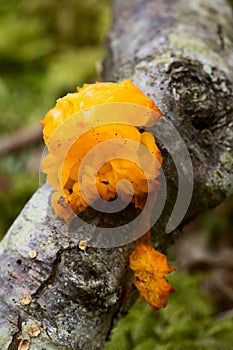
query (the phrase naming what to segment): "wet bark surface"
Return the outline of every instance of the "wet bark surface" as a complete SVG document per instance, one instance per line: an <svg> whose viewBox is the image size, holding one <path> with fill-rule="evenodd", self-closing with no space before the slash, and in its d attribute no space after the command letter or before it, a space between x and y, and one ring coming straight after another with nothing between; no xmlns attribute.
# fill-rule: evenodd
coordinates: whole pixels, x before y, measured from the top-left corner
<svg viewBox="0 0 233 350"><path fill-rule="evenodd" d="M167 184L167 197L164 211L153 229L155 244L164 251L169 246L183 224L207 209L216 206L232 193L233 86L232 13L227 1L198 1L191 4L184 1L131 1L115 0L113 8L113 26L107 41L107 53L104 65L104 80L116 81L130 79L154 100L164 114L163 122L155 127L164 132L163 137L157 137L164 159L163 168ZM31 350L54 349L103 349L104 344L117 320L125 313L138 295L132 285L132 274L128 268L129 257L134 247L134 243L122 247L105 249L90 247L83 251L79 247L80 240L86 227L81 225L75 230L68 230L65 224L54 215L50 202L52 190L48 185L44 185L35 194L7 233L0 246L0 349L16 350L28 346ZM194 176L194 191L189 209L179 228L169 234L165 233L167 223L175 203L179 188L177 168L172 155L182 149L178 141L165 132L166 126L175 128L190 154ZM98 225L99 215L87 211L86 216L93 225ZM106 217L106 224L119 225L119 217ZM181 156L179 167L184 168L183 175L188 174ZM131 208L124 215L134 215Z"/></svg>

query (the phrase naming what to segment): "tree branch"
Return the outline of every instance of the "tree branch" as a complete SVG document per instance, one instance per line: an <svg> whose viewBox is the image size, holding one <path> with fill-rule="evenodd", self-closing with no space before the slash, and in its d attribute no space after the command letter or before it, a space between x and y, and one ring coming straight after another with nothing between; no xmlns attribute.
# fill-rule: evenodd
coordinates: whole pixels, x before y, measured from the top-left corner
<svg viewBox="0 0 233 350"><path fill-rule="evenodd" d="M232 191L232 117L233 113L232 40L231 34L232 22L231 10L226 1L219 0L217 4L210 0L199 2L171 1L115 0L113 11L113 27L108 39L104 79L115 80L131 79L149 96L153 98L164 114L164 119L174 126L186 144L191 156L194 173L194 190L191 204L183 223L187 222L204 210L215 206L226 198ZM30 343L30 350L36 350L42 347L49 349L102 349L109 334L117 319L121 317L134 301L137 294L131 284L132 276L128 266L129 257L134 247L134 243L118 248L104 249L88 247L86 251L79 249L79 242L85 226L80 225L76 232L68 231L65 224L54 215L50 203L51 189L47 184L37 191L15 222L1 243L0 254L0 348L5 349L16 350L23 341ZM166 204L163 214L155 226L156 236L156 243L161 249L165 249L177 234L177 230L169 235L165 233L165 228L176 199L178 185L177 170L167 148L158 137L164 160L163 167L167 183L168 193ZM123 216L107 217L107 224L114 226L132 213L126 212ZM93 225L99 220L99 214L87 210L86 216ZM40 332L35 338L31 336L30 329L31 325L38 325ZM180 145L173 143L171 149L178 149ZM181 157L180 167L185 167Z"/></svg>
<svg viewBox="0 0 233 350"><path fill-rule="evenodd" d="M33 126L28 126L21 129L11 134L6 136L2 136L0 139L0 156L2 156L25 147L33 144L38 143L42 140L42 129L39 125Z"/></svg>

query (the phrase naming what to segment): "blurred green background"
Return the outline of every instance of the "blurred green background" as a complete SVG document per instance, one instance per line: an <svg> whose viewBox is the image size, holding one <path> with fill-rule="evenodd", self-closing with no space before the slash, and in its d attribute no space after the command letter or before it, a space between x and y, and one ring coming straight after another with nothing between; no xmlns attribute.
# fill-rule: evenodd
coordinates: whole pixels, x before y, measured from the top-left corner
<svg viewBox="0 0 233 350"><path fill-rule="evenodd" d="M11 139L22 128L39 124L44 115L55 103L56 99L72 91L86 82L98 81L100 62L104 56L104 37L110 25L110 0L95 1L58 0L16 0L4 1L0 0L0 141L3 137ZM169 252L169 256L178 271L168 277L177 290L169 299L168 307L156 313L140 298L127 317L122 320L113 332L112 337L105 350L202 350L233 349L233 240L232 236L233 228L232 214L233 210L233 200L230 199L218 208L209 212L190 225ZM37 141L34 146L26 147L13 152L9 151L0 157L0 238L2 237L25 204L39 185L39 168L43 147L42 141Z"/></svg>
<svg viewBox="0 0 233 350"><path fill-rule="evenodd" d="M83 1L69 0L29 0L14 0L6 1L0 0L0 136L7 136L12 137L12 133L28 125L38 125L40 121L48 110L54 106L56 99L63 96L68 92L74 92L77 86L99 77L96 68L104 56L104 38L110 23L110 0L87 0ZM39 186L38 176L40 159L43 147L41 141L41 147L26 147L19 152L10 153L0 157L0 205L1 209L0 224L0 239L32 194Z"/></svg>

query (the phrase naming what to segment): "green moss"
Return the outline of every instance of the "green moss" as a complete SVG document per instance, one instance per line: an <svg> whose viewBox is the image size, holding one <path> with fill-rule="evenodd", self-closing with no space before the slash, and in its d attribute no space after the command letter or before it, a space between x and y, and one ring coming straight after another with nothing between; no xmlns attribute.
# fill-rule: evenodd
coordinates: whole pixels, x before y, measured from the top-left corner
<svg viewBox="0 0 233 350"><path fill-rule="evenodd" d="M229 328L233 326L233 319L223 320L216 320L212 318L214 307L211 298L200 289L201 276L190 276L185 273L177 272L172 274L169 280L176 287L176 291L169 299L167 307L155 313L141 298L131 310L127 317L120 321L118 326L113 332L112 338L105 348L105 350L185 350L213 350L218 349L221 342L221 350L229 350L233 341L233 335Z"/></svg>

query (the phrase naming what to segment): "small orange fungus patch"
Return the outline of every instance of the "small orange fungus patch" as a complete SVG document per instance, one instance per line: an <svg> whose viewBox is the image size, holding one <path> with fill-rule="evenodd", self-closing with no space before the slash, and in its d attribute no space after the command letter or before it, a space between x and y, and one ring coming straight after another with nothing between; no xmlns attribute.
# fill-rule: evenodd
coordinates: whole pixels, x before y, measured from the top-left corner
<svg viewBox="0 0 233 350"><path fill-rule="evenodd" d="M31 297L29 296L24 296L20 299L20 303L23 305L29 305L31 302Z"/></svg>
<svg viewBox="0 0 233 350"><path fill-rule="evenodd" d="M30 341L27 339L22 339L19 344L18 349L19 350L29 350L30 346Z"/></svg>
<svg viewBox="0 0 233 350"><path fill-rule="evenodd" d="M37 251L33 250L31 250L31 252L30 250L28 254L31 259L34 259L37 255Z"/></svg>
<svg viewBox="0 0 233 350"><path fill-rule="evenodd" d="M41 331L39 326L37 325L31 325L29 328L28 332L31 337L36 337L40 335Z"/></svg>
<svg viewBox="0 0 233 350"><path fill-rule="evenodd" d="M87 242L85 241L80 241L79 244L79 249L84 250L82 251L86 251L86 250L88 246Z"/></svg>
<svg viewBox="0 0 233 350"><path fill-rule="evenodd" d="M134 283L138 290L139 290L140 294L153 309L157 310L166 306L169 295L174 292L174 288L166 281L165 275L175 270L174 266L168 264L167 257L154 249L150 244L144 244L139 241L136 246L136 248L133 252L130 257L130 267L134 272Z"/></svg>

